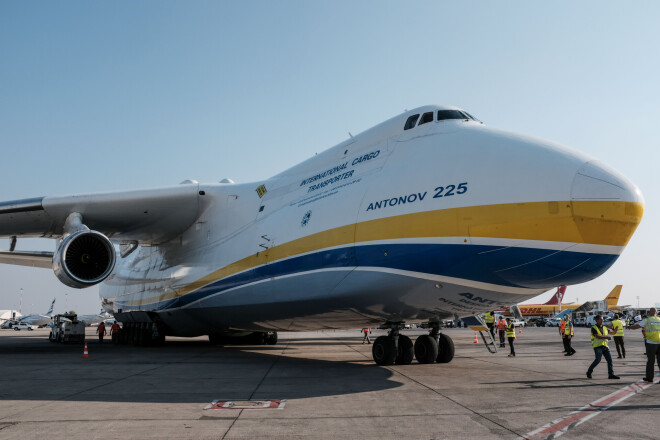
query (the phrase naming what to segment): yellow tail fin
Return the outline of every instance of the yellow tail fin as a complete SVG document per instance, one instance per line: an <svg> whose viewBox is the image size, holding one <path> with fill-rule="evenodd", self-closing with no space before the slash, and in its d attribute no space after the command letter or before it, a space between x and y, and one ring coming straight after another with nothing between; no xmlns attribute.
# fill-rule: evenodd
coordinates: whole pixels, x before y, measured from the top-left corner
<svg viewBox="0 0 660 440"><path fill-rule="evenodd" d="M616 285L610 293L606 296L604 300L607 302L609 308L617 306L618 304L619 297L622 289L622 285Z"/></svg>

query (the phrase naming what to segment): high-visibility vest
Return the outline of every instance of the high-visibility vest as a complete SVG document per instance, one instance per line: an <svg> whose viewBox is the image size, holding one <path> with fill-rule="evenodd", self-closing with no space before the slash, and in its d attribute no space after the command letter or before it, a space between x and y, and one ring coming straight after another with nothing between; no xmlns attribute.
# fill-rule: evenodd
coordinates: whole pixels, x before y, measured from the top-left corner
<svg viewBox="0 0 660 440"><path fill-rule="evenodd" d="M660 343L660 319L656 316L649 316L644 320L645 324L644 326L645 334L645 339L652 342Z"/></svg>
<svg viewBox="0 0 660 440"><path fill-rule="evenodd" d="M515 327L513 323L510 324L506 326L506 334L507 338L511 337L515 338Z"/></svg>
<svg viewBox="0 0 660 440"><path fill-rule="evenodd" d="M564 326L564 332L562 332L566 335L574 335L573 326L569 324L571 323L570 322L566 322Z"/></svg>
<svg viewBox="0 0 660 440"><path fill-rule="evenodd" d="M505 331L506 329L506 321L504 319L500 319L498 323L498 330L501 331Z"/></svg>
<svg viewBox="0 0 660 440"><path fill-rule="evenodd" d="M485 315L485 322L489 324L495 323L494 322L494 315L491 313L493 312L487 312Z"/></svg>
<svg viewBox="0 0 660 440"><path fill-rule="evenodd" d="M608 347L607 339L599 339L595 337L592 332L591 337L592 348L596 348L600 346ZM606 336L608 335L608 331L606 327L604 326L602 327L603 331L602 332L599 330L597 325L593 325L591 329L595 329L598 334L602 336Z"/></svg>
<svg viewBox="0 0 660 440"><path fill-rule="evenodd" d="M624 336L623 326L623 322L622 321L617 319L612 321L612 325L615 330L613 336L617 337L620 336Z"/></svg>

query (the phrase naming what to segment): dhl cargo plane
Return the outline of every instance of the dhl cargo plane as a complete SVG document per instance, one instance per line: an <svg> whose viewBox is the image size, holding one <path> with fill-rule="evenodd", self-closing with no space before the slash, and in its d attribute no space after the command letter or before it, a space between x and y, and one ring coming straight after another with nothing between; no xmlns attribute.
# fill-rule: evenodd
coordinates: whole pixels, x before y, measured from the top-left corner
<svg viewBox="0 0 660 440"><path fill-rule="evenodd" d="M546 316L553 315L562 311L569 310L574 310L579 308L584 304L566 303L560 303L565 293L566 286L560 286L555 294L551 297L549 301L544 304L521 304L517 306L523 316ZM608 310L612 310L618 306L618 300L622 289L622 285L616 285L613 289L603 300L608 304ZM502 314L506 316L511 315L511 313L507 311Z"/></svg>
<svg viewBox="0 0 660 440"><path fill-rule="evenodd" d="M177 186L121 192L40 197L0 203L0 236L10 238L10 249L1 253L0 262L51 268L65 285L82 288L99 283L103 306L122 322L129 340L139 344L163 339L164 335L192 336L208 335L212 342L236 332L253 332L273 344L279 331L352 328L381 324L390 327L389 335L377 338L372 353L377 364L410 363L415 355L419 363L449 362L455 353L451 339L438 331L440 319L463 317L516 304L558 285L582 283L603 274L621 254L643 216L643 198L638 188L619 172L577 151L548 142L492 129L457 107L427 106L403 113L266 180L246 184L185 182ZM55 253L15 251L16 237L45 237L59 240ZM412 340L399 332L405 322L429 321L430 333Z"/></svg>

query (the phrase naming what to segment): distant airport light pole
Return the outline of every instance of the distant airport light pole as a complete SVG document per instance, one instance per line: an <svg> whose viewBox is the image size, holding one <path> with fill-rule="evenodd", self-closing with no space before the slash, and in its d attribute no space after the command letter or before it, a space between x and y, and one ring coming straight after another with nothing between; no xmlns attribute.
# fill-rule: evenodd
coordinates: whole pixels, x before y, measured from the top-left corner
<svg viewBox="0 0 660 440"><path fill-rule="evenodd" d="M23 288L20 288L20 292L19 309L19 313L22 314L22 304Z"/></svg>
<svg viewBox="0 0 660 440"><path fill-rule="evenodd" d="M639 310L639 296L636 296L637 302L637 307Z"/></svg>

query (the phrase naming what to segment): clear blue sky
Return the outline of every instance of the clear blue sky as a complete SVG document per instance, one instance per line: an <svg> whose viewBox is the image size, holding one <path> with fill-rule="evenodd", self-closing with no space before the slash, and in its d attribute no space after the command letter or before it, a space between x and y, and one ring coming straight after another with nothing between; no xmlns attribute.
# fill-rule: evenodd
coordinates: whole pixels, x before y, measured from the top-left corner
<svg viewBox="0 0 660 440"><path fill-rule="evenodd" d="M188 178L212 183L226 177L242 183L269 177L339 142L409 108L427 104L451 104L464 108L490 126L537 136L579 149L618 168L641 188L647 202L644 220L624 253L611 270L596 280L567 289L568 300L601 299L616 284L624 284L620 303L648 306L660 301L656 280L659 213L660 29L660 1L505 2L363 1L310 2L304 0L233 2L205 1L122 1L104 2L0 1L0 200L176 184ZM0 309L18 307L19 288L23 288L23 312L45 312L53 296L57 297L56 311L64 310L64 303L82 313L99 309L98 289L74 290L61 285L50 271L0 265ZM21 249L53 249L53 243L18 242ZM532 301L546 301L549 292Z"/></svg>

